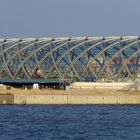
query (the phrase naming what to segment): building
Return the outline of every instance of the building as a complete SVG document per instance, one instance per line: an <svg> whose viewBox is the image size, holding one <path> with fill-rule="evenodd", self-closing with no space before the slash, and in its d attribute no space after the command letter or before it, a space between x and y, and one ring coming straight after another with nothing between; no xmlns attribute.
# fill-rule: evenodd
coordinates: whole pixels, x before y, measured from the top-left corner
<svg viewBox="0 0 140 140"><path fill-rule="evenodd" d="M139 36L111 36L109 37L82 37L46 38L18 38L4 39L0 39L0 81L13 81L24 81L30 81L34 80L36 84L37 80L48 80L52 79L61 80L84 81L114 81L118 82L123 81L123 82L130 81L135 81L139 77L140 65L140 40Z"/></svg>

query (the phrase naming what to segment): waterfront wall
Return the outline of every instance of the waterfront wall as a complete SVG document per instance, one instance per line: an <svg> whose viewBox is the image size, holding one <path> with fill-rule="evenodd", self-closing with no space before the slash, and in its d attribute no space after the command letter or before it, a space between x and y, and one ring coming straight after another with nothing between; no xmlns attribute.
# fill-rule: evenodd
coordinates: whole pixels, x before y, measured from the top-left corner
<svg viewBox="0 0 140 140"><path fill-rule="evenodd" d="M94 95L88 94L90 95L82 94L74 94L64 95L66 94L60 95L56 94L50 95L52 94L42 95L44 94L40 95L35 94L29 95L15 94L14 97L14 104L46 104L50 105L55 104L140 104L140 95L138 94L133 95L133 94L120 95L114 94L116 95Z"/></svg>
<svg viewBox="0 0 140 140"><path fill-rule="evenodd" d="M0 104L14 104L14 95L10 94L0 94Z"/></svg>
<svg viewBox="0 0 140 140"><path fill-rule="evenodd" d="M107 91L101 90L103 91L91 90L76 90L72 89L74 90L62 91L64 90L60 91L54 90L45 92L45 90L31 90L27 91L23 90L18 90L20 91L15 92L12 90L7 92L7 93L3 91L2 92L0 95L0 104L43 104L53 105L54 104L58 105L65 104L140 104L140 92L138 91L121 91L113 92Z"/></svg>

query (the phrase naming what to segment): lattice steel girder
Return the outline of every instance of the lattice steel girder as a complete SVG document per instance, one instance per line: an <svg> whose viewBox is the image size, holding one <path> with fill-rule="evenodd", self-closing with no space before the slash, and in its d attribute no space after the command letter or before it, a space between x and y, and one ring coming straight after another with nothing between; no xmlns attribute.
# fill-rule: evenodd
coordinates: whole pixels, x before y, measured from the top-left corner
<svg viewBox="0 0 140 140"><path fill-rule="evenodd" d="M47 79L51 78L64 79L72 79L78 81L84 81L88 79L94 78L100 81L104 80L125 81L130 80L134 81L138 77L140 69L140 36L113 36L111 37L76 37L68 38L70 37L52 38L20 38L4 39L0 39L0 79L35 79L33 78L41 79L39 78Z"/></svg>

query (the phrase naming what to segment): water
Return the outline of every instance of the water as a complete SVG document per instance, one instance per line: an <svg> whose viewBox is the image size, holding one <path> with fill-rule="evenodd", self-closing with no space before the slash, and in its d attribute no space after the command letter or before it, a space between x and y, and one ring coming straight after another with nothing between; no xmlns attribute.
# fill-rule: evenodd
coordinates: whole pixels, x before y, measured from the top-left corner
<svg viewBox="0 0 140 140"><path fill-rule="evenodd" d="M130 140L140 139L140 106L71 106L65 105L67 106L0 106L0 140L25 140L23 139L32 140L113 140L123 139Z"/></svg>

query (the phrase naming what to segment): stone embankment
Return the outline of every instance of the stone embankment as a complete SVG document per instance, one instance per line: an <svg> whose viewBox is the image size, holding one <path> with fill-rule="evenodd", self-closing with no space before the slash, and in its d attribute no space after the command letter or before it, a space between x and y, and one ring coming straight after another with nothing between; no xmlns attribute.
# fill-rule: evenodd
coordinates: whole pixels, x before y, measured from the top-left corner
<svg viewBox="0 0 140 140"><path fill-rule="evenodd" d="M99 94L45 94L32 94L28 95L22 94L14 94L14 104L140 104L140 94L136 94L136 93L134 94Z"/></svg>
<svg viewBox="0 0 140 140"><path fill-rule="evenodd" d="M75 83L66 89L68 90L51 90L47 89L41 90L38 89L34 90L15 90L17 89L9 90L0 90L0 104L45 104L52 105L57 104L55 105L68 104L115 104L113 105L122 104L140 104L140 91L139 84L135 85L131 83L106 83L102 84L96 83Z"/></svg>
<svg viewBox="0 0 140 140"><path fill-rule="evenodd" d="M0 97L0 104L43 104L53 105L54 104L58 105L65 104L140 104L140 92L119 91L117 92L111 91L113 92L107 91L103 92L103 91L81 90L72 90L68 91L46 90L26 90L28 91L22 90L8 90L10 91L1 92Z"/></svg>

